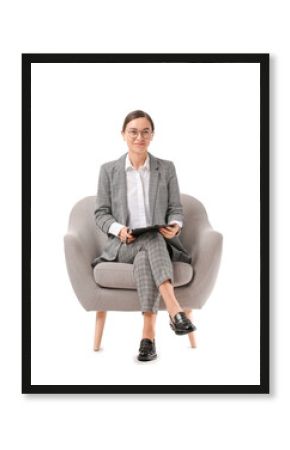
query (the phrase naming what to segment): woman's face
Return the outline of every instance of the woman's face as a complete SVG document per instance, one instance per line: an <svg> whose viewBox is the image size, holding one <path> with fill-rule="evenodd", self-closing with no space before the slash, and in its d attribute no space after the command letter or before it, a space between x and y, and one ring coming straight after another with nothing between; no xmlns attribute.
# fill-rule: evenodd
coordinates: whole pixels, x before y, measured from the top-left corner
<svg viewBox="0 0 290 450"><path fill-rule="evenodd" d="M125 140L128 146L129 151L137 155L143 155L147 154L148 147L153 137L151 125L147 118L142 117L140 118L134 119L128 123L124 132L122 132L123 139Z"/></svg>

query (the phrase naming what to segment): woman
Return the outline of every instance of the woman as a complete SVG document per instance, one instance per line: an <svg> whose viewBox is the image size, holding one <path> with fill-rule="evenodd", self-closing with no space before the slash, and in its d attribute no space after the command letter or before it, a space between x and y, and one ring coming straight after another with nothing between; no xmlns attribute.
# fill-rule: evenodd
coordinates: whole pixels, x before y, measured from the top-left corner
<svg viewBox="0 0 290 450"><path fill-rule="evenodd" d="M160 297L162 297L169 314L171 327L177 335L187 334L195 330L195 327L185 314L174 294L173 281L172 261L181 261L190 263L191 259L178 238L183 224L183 214L175 168L173 162L156 158L147 151L153 137L155 128L151 117L145 111L137 110L129 113L124 121L121 133L129 151L117 160L103 164L100 171L95 217L97 226L110 237L101 256L93 261L92 266L104 261L113 261L133 264L133 272L137 287L141 310L144 316L144 328L139 350L138 361L149 361L156 358L155 327ZM167 224L155 231L148 231L136 237L132 234L131 229Z"/></svg>

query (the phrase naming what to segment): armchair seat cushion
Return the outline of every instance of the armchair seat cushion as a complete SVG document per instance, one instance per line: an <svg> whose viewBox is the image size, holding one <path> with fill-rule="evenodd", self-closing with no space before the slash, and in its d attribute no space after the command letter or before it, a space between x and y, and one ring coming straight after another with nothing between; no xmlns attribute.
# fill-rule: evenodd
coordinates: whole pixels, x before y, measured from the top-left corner
<svg viewBox="0 0 290 450"><path fill-rule="evenodd" d="M94 278L96 282L100 287L122 289L130 289L135 290L137 289L133 274L133 264L114 262L103 262L96 265L94 269ZM189 283L193 277L193 270L192 265L182 262L173 262L174 286L175 287L183 286Z"/></svg>

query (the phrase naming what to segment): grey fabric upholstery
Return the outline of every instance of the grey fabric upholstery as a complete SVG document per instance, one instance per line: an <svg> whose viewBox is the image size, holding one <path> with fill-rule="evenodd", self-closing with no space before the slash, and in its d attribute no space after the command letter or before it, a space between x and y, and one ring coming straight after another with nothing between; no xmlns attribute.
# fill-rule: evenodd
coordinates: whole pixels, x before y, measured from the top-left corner
<svg viewBox="0 0 290 450"><path fill-rule="evenodd" d="M70 215L68 230L64 238L64 245L67 269L73 289L81 305L88 311L140 311L136 288L132 272L132 264L128 264L113 262L102 262L92 269L91 262L96 256L100 255L107 239L107 235L96 226L94 216L96 196L90 196L82 199L74 206ZM185 194L181 194L181 199L184 215L184 226L180 235L180 239L185 248L192 256L192 265L181 262L173 262L176 296L182 307L197 309L201 308L208 298L214 286L220 263L222 248L222 235L213 229L209 222L204 206L195 198ZM165 305L161 300L159 310L165 310Z"/></svg>

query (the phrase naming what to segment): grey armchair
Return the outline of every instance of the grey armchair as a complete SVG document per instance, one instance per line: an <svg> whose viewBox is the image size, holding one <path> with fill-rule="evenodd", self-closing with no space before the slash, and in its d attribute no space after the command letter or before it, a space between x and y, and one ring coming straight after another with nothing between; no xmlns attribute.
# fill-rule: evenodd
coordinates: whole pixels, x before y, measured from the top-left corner
<svg viewBox="0 0 290 450"><path fill-rule="evenodd" d="M67 269L73 289L81 305L88 311L96 311L96 321L94 350L99 350L107 311L140 311L136 287L133 276L133 264L111 262L99 263L93 270L91 266L92 260L101 253L108 236L96 227L94 218L95 196L91 196L82 199L74 206L70 214L68 230L64 238L65 253ZM192 256L192 264L180 262L173 262L174 284L178 300L190 318L192 309L201 309L208 298L214 286L219 268L222 250L222 235L213 229L208 220L207 214L202 203L193 197L185 194L180 194L184 212L184 226L181 233L180 238L184 246ZM189 333L189 337L192 347L195 347L194 333ZM159 310L166 310L165 306L161 298Z"/></svg>

